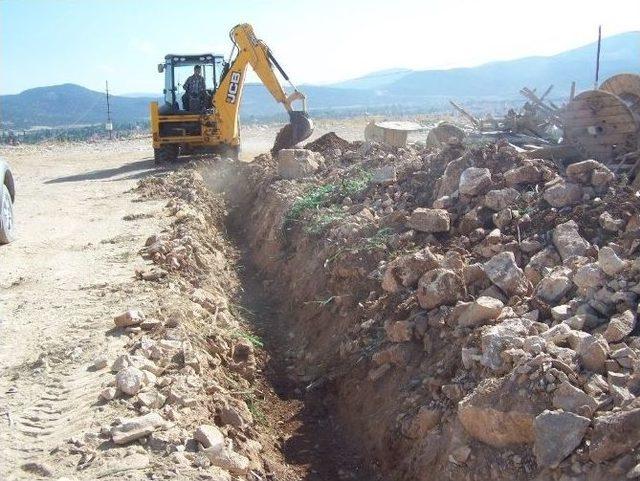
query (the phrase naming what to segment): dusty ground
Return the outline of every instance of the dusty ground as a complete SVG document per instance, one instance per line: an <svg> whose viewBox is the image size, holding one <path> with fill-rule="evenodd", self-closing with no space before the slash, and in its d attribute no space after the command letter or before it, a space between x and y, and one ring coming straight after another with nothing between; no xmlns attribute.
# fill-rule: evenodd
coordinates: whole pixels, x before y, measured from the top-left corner
<svg viewBox="0 0 640 481"><path fill-rule="evenodd" d="M2 410L0 478L17 479L23 476L15 468L31 461L35 462L61 442L84 430L100 416L94 407L102 382L102 375L86 370L99 353L118 350L121 340L108 335L114 313L126 309L132 302L143 304L152 300L143 285L132 285L132 263L137 262L136 253L144 239L164 221L156 216L161 202L132 203L134 195L128 192L140 178L153 171L154 166L145 142L133 142L125 145L77 146L47 149L27 148L2 152L10 161L17 180L18 198L15 208L18 220L18 240L0 250L1 328L0 375L0 405ZM141 218L131 221L122 220L128 214L146 214Z"/></svg>
<svg viewBox="0 0 640 481"><path fill-rule="evenodd" d="M113 334L113 316L133 306L153 306L158 303L157 292L146 284L134 281L134 268L144 263L137 253L148 236L161 230L168 222L162 211L163 200L137 202L137 194L130 192L138 180L156 172L148 139L110 143L40 146L5 148L0 153L11 163L17 182L18 197L15 209L18 226L18 240L0 250L0 479L33 479L43 476L76 476L76 458L52 465L50 455L70 442L82 445L82 434L97 430L115 416L113 409L96 401L110 373L92 370L93 361L102 354L112 357L122 349L127 337ZM269 148L277 128L256 126L246 129L242 159L248 160ZM363 121L337 125L321 121L314 138L332 128L348 139L357 138L364 125ZM317 462L310 462L302 447L285 454L299 464L307 462L311 471L317 470ZM297 416L289 430L306 429ZM286 419L287 403L275 415ZM290 400L297 409L302 409L300 401ZM105 470L88 476L98 476L109 475ZM309 440L301 436L300 444L309 445Z"/></svg>

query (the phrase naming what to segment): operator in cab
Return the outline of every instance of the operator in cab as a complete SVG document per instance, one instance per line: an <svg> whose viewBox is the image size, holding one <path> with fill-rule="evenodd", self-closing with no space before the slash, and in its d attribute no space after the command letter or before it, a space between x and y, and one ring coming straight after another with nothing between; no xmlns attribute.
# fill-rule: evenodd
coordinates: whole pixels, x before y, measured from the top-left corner
<svg viewBox="0 0 640 481"><path fill-rule="evenodd" d="M185 95L183 97L183 103L185 110L197 112L202 112L204 109L206 94L205 78L201 75L201 65L194 65L194 74L187 78L184 84Z"/></svg>

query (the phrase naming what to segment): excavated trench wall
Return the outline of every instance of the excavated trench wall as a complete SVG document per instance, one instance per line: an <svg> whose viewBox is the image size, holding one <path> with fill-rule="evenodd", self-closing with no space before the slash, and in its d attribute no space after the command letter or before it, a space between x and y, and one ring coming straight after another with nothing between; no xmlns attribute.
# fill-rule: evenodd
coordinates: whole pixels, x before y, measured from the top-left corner
<svg viewBox="0 0 640 481"><path fill-rule="evenodd" d="M349 445L357 449L373 472L373 479L468 479L469 467L449 462L449 453L462 446L466 437L456 417L455 404L446 400L427 406L418 406L426 391L437 390L461 368L460 353L462 341L425 329L421 333L422 345L408 342L380 348L385 342L384 321L407 319L415 305L401 305L401 299L392 297L384 303L376 302L372 293L380 290L380 281L369 276L386 254L379 250L345 250L336 254L335 247L307 233L303 227L290 222L289 213L297 197L303 194L305 187L289 180L279 180L273 165L259 160L253 164L219 166L215 172L208 169L202 173L213 188L225 190L229 208L229 225L254 267L259 270L265 285L280 310L279 325L273 326L294 362L293 377L311 395L320 395L336 414L346 431ZM489 470L495 455L489 446L478 443L474 448L479 479L519 479L511 473L504 476ZM361 235L375 235L375 230Z"/></svg>
<svg viewBox="0 0 640 481"><path fill-rule="evenodd" d="M547 161L526 159L509 146L500 143L473 150L451 145L437 152L412 148L387 151L376 145L354 145L336 155L328 148L324 164L314 175L295 180L283 179L270 155L258 157L252 164L223 163L205 172L212 186L226 192L229 208L229 226L280 313L271 328L290 363L291 378L311 396L322 397L342 423L350 442L375 472L369 479L402 480L477 480L618 479L630 472L633 455L615 457L636 447L615 441L615 423L640 414L633 403L639 389L634 364L620 357L636 358L635 322L622 333L615 313L635 321L640 266L636 258L618 262L623 268L595 280L598 291L586 289L585 273L611 268L597 250L628 256L636 250L640 221L638 198L604 166L590 159L564 171ZM564 276L563 291L547 293L549 272ZM573 424L573 436L566 436L559 422ZM614 382L628 383L622 396ZM611 347L606 347L603 334L611 339ZM608 380L600 375L610 368ZM629 292L615 294L622 286Z"/></svg>

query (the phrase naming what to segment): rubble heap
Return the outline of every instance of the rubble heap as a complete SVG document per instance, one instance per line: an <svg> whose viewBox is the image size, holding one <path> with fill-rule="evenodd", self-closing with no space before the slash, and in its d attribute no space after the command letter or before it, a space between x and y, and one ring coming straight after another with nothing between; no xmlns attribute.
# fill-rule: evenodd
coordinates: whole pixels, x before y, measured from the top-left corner
<svg viewBox="0 0 640 481"><path fill-rule="evenodd" d="M300 165L295 174L281 177L277 163L264 157L249 165L238 165L236 177L244 186L232 212L250 243L255 263L266 273L275 296L285 299L282 317L297 378L306 385L331 384L335 392L334 403L347 427L385 479L519 480L532 479L621 479L638 477L640 433L640 339L637 327L640 292L640 197L602 163L586 159L563 168L542 159L526 159L505 142L468 150L456 142L435 151L424 147L391 148L373 143L357 143L317 152L279 153L281 161Z"/></svg>

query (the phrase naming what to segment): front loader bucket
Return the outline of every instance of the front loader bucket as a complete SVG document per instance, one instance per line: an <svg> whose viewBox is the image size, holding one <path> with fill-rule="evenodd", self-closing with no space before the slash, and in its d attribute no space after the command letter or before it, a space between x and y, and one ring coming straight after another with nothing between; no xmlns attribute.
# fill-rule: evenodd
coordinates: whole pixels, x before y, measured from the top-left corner
<svg viewBox="0 0 640 481"><path fill-rule="evenodd" d="M290 123L284 126L278 133L275 140L273 148L271 150L272 155L276 155L279 150L292 148L298 143L310 137L313 132L314 127L313 122L309 117L307 113L303 111L289 111Z"/></svg>

